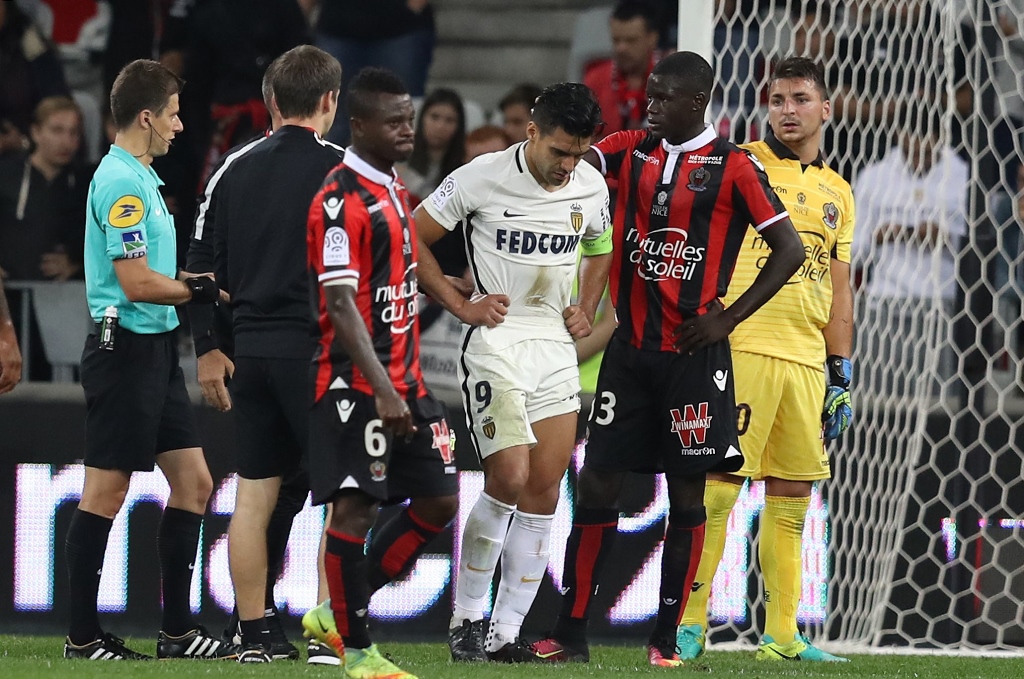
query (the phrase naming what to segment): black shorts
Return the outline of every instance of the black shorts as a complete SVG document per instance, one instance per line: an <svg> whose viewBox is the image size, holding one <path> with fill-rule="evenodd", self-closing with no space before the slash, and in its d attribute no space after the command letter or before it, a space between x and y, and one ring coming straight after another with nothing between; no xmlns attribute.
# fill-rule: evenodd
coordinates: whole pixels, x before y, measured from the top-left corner
<svg viewBox="0 0 1024 679"><path fill-rule="evenodd" d="M410 441L394 440L390 432L382 427L372 396L350 389L335 389L327 392L312 408L310 420L310 475L314 504L326 504L341 490L356 489L386 503L397 502L414 497L440 497L458 494L458 479L451 433L447 425L445 407L431 395L408 402L417 431Z"/></svg>
<svg viewBox="0 0 1024 679"><path fill-rule="evenodd" d="M308 360L298 359L237 357L230 388L237 428L237 467L240 478L253 479L293 476L300 468L307 447L310 393Z"/></svg>
<svg viewBox="0 0 1024 679"><path fill-rule="evenodd" d="M195 416L179 363L175 331L143 336L120 327L116 332L113 351L99 349L97 334L90 334L86 340L81 361L81 381L86 400L85 465L101 469L127 471L153 471L157 454L169 451L201 447Z"/></svg>
<svg viewBox="0 0 1024 679"><path fill-rule="evenodd" d="M728 473L739 469L743 462L738 443L737 418L730 349L727 341L716 343L691 356L672 353L640 350L613 336L604 356L589 421L585 464L598 471L626 471L693 476L713 471Z"/></svg>

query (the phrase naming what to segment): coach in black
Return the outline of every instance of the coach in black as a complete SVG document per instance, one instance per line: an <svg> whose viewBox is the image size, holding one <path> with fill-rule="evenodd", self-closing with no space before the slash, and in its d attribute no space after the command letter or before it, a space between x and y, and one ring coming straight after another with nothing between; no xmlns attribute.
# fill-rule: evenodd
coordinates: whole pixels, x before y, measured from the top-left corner
<svg viewBox="0 0 1024 679"><path fill-rule="evenodd" d="M309 396L308 367L313 351L305 255L305 224L309 204L329 170L340 162L336 149L323 143L321 135L330 129L336 113L342 68L334 58L313 46L300 46L285 53L274 62L273 99L281 119L278 131L235 159L216 185L217 207L212 223L216 278L231 297L234 371L230 388L237 425L239 479L235 508L229 529L229 561L235 590L243 647L239 662L270 662L271 638L264 616L267 575L267 528L283 479L299 470L306 445Z"/></svg>
<svg viewBox="0 0 1024 679"><path fill-rule="evenodd" d="M618 181L611 291L619 323L603 359L590 422L587 455L578 480L578 494L564 568L562 610L551 638L535 643L535 651L547 660L588 660L586 630L590 604L599 587L600 571L614 543L618 516L617 502L626 472L665 473L669 497L669 519L663 548L657 621L647 648L651 666L680 666L675 635L701 555L705 525L704 486L707 471L734 471L741 466L728 336L732 329L772 297L805 260L802 243L758 160L716 134L703 118L714 83L711 65L695 52L678 52L657 63L647 85L649 130L614 133L594 146L587 160ZM727 310L722 303L743 238L753 226L772 250L755 282Z"/></svg>
<svg viewBox="0 0 1024 679"><path fill-rule="evenodd" d="M159 527L158 550L162 578L163 620L157 646L157 657L235 657L234 648L208 635L191 617L189 595L202 520L212 488L177 353L175 304L214 302L218 297L217 285L209 275L175 274L175 239L172 219L158 189L162 183L151 166L154 158L165 155L182 125L178 117L178 96L182 83L173 73L154 61L138 60L121 69L110 94L111 113L117 129L116 140L100 164L89 187L85 231L86 298L97 330L86 339L80 373L86 402L85 484L66 537L70 622L64 657L100 660L146 658L125 647L120 639L102 630L97 619L97 596L108 535L129 489L132 473L160 467L171 490Z"/></svg>
<svg viewBox="0 0 1024 679"><path fill-rule="evenodd" d="M275 585L281 574L294 518L302 509L309 494L309 481L307 469L296 470L283 479L267 530L267 579L264 616L270 633L271 653L274 660L298 660L299 650L289 641L275 604ZM274 102L274 79L282 60L278 58L265 70L262 88L263 100L271 119L271 130L234 147L221 157L208 176L199 197L186 267L191 272L213 271L215 265L214 232L219 196L219 187L238 159L269 139L270 134L282 127L280 112ZM231 325L231 311L226 303L218 307L194 306L188 311L198 365L198 379L205 401L224 413L231 409L231 397L227 384L234 372L234 349ZM338 664L339 660L331 651L313 640L308 647L309 662L315 664ZM238 614L236 606L228 628L232 637L237 636ZM341 163L343 148L324 141L337 152L337 162Z"/></svg>

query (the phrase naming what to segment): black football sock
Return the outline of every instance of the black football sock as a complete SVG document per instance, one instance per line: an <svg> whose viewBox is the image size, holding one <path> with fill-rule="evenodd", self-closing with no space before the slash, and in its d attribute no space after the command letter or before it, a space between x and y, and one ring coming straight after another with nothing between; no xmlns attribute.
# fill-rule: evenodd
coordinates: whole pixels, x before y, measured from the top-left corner
<svg viewBox="0 0 1024 679"><path fill-rule="evenodd" d="M270 633L265 618L262 617L255 620L239 620L239 629L243 646L247 646L258 645L269 651L271 647L271 642Z"/></svg>
<svg viewBox="0 0 1024 679"><path fill-rule="evenodd" d="M674 640L700 561L703 548L706 515L704 506L694 509L671 512L664 542L662 558L658 613L653 638Z"/></svg>
<svg viewBox="0 0 1024 679"><path fill-rule="evenodd" d="M69 607L70 611L69 638L74 645L83 645L95 640L102 634L98 619L97 602L99 585L107 542L113 520L76 509L67 532L65 550L69 579Z"/></svg>
<svg viewBox="0 0 1024 679"><path fill-rule="evenodd" d="M434 526L425 522L409 509L405 509L379 528L373 531L368 549L369 567L368 573L370 591L375 592L391 581L404 577L411 571L419 557L431 541L443 530L445 526Z"/></svg>
<svg viewBox="0 0 1024 679"><path fill-rule="evenodd" d="M570 535L567 542L562 581L562 606L552 635L560 641L585 642L590 605L599 588L599 582L604 563L614 544L617 534L618 509L586 509L577 507Z"/></svg>
<svg viewBox="0 0 1024 679"><path fill-rule="evenodd" d="M196 556L203 516L181 509L166 507L163 513L158 531L158 547L163 593L163 614L162 631L171 636L183 635L196 627L191 615L190 594Z"/></svg>
<svg viewBox="0 0 1024 679"><path fill-rule="evenodd" d="M326 543L325 568L331 600L331 605L338 631L347 648L364 649L371 645L367 624L367 617L370 594L367 578L367 561L364 553L365 539L328 529Z"/></svg>

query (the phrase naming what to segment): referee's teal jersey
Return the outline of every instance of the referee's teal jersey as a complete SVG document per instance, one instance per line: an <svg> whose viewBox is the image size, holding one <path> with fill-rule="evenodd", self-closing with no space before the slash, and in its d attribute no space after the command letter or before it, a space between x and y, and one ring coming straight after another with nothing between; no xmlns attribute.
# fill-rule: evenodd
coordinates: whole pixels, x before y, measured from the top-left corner
<svg viewBox="0 0 1024 679"><path fill-rule="evenodd" d="M87 205L84 259L87 299L92 318L99 323L108 305L118 308L120 326L138 334L155 334L170 331L180 325L173 306L129 301L119 284L113 265L114 260L147 257L149 268L172 279L176 274L176 241L173 220L159 191L163 183L153 169L142 164L123 148L113 145L98 166L89 188Z"/></svg>

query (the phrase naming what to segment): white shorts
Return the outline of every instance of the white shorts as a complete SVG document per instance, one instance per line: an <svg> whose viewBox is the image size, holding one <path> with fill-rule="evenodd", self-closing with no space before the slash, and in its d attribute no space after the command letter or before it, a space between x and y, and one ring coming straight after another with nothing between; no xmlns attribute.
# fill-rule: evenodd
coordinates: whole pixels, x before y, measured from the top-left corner
<svg viewBox="0 0 1024 679"><path fill-rule="evenodd" d="M480 354L462 351L458 372L470 436L481 460L501 450L520 445L534 446L537 442L530 424L552 417L580 410L578 365L575 344L550 340L526 340L509 346L497 353Z"/></svg>

